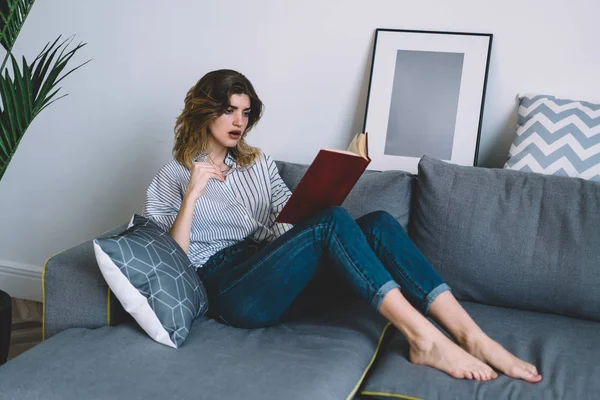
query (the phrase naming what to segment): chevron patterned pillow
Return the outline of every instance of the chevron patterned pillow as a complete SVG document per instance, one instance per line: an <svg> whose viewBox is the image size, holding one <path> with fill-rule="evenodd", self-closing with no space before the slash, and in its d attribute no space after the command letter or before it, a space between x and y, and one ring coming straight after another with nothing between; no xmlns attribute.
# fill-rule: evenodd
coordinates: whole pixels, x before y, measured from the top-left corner
<svg viewBox="0 0 600 400"><path fill-rule="evenodd" d="M503 168L553 175L576 177L593 181L600 181L600 104L594 104L590 102L563 99L547 95L519 95L520 103L516 136L510 149L508 159Z"/></svg>

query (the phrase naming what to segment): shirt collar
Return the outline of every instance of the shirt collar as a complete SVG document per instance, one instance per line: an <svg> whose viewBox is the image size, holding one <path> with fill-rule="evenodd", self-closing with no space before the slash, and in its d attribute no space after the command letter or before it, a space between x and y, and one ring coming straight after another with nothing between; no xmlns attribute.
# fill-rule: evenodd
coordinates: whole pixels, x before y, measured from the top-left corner
<svg viewBox="0 0 600 400"><path fill-rule="evenodd" d="M229 150L225 158L224 162L228 167L233 168L236 166L236 160L235 158L231 153ZM193 161L198 162L208 162L208 152L200 152L194 159Z"/></svg>
<svg viewBox="0 0 600 400"><path fill-rule="evenodd" d="M224 161L226 165L232 168L236 166L236 160L231 153L229 150Z"/></svg>

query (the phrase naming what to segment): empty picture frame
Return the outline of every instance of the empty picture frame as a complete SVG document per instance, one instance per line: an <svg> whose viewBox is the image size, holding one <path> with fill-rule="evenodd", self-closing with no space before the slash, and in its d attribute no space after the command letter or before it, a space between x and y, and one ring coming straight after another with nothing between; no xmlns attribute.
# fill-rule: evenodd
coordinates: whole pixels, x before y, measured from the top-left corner
<svg viewBox="0 0 600 400"><path fill-rule="evenodd" d="M396 169L416 173L419 159L424 155L461 165L473 166L477 164L478 150L492 40L492 34L478 33L419 31L410 30L377 29L376 31L363 132L369 132L369 154L372 159L369 169L380 170Z"/></svg>

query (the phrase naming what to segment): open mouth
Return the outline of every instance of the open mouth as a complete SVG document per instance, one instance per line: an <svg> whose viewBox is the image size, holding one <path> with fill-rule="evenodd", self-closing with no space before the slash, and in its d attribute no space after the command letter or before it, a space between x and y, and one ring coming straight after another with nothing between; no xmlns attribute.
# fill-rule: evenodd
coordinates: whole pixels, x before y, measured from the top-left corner
<svg viewBox="0 0 600 400"><path fill-rule="evenodd" d="M241 131L231 131L230 130L229 135L231 138L239 139L241 135Z"/></svg>

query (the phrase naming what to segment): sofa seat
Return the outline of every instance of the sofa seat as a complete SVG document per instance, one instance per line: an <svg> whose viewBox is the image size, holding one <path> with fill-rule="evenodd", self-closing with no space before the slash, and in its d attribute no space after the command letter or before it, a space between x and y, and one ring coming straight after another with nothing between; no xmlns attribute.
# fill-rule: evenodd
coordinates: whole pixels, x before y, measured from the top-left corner
<svg viewBox="0 0 600 400"><path fill-rule="evenodd" d="M544 379L535 385L501 375L494 381L482 382L454 379L443 373L428 367L413 365L408 360L408 343L397 331L390 331L392 339L379 356L369 377L360 391L360 399L388 399L392 396L398 398L435 400L470 399L594 399L600 396L600 323L555 315L463 302L465 308L486 333L516 355L536 365Z"/></svg>
<svg viewBox="0 0 600 400"><path fill-rule="evenodd" d="M194 322L190 335L182 347L176 350L154 342L134 322L94 329L73 328L63 331L0 367L0 399L112 399L116 398L165 399L325 399L339 400L353 397L368 366L372 363L378 345L387 325L386 321L359 300L349 299L350 304L306 318L264 329L249 330L232 328L204 317L199 318Z"/></svg>

